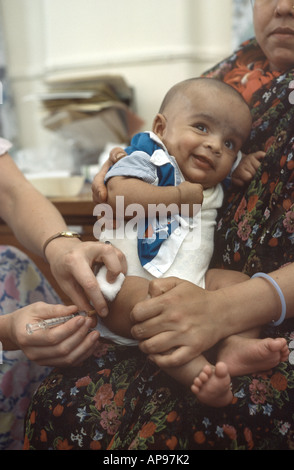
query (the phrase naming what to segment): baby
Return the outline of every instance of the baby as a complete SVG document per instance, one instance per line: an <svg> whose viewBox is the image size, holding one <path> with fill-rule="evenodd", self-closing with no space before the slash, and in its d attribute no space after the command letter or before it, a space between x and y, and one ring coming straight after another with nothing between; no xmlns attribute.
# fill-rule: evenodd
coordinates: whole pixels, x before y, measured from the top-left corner
<svg viewBox="0 0 294 470"><path fill-rule="evenodd" d="M223 194L222 183L238 163L239 177L242 173L242 166L254 175L260 155L250 155L238 162L237 157L251 130L251 116L249 108L241 96L231 87L217 80L205 78L197 78L178 83L168 92L154 121L152 132L136 135L127 151L128 155L115 164L106 175L108 198L107 202L118 216L117 198L123 195L125 207L140 207L143 211L143 217L138 223L138 237L125 236L121 238L112 228L106 228L101 234L100 240L109 241L122 250L126 256L128 264L128 273L118 293L109 298L109 316L98 324L101 335L121 344L138 344L132 339L130 313L135 304L147 297L149 281L157 277L177 276L208 290L214 290L235 283L246 281L249 277L242 273L208 268L213 251L213 242L217 211L222 206ZM201 355L180 367L165 369L167 373L183 384L190 386L200 401L212 406L225 406L232 401L231 377L271 368L287 357L288 349L284 338L257 340L259 331L253 330L226 340L219 349L216 366L210 364L205 356ZM161 204L168 209L165 215L149 217L150 208ZM103 271L97 275L102 290L109 287L103 279ZM127 219L125 212L121 219Z"/></svg>

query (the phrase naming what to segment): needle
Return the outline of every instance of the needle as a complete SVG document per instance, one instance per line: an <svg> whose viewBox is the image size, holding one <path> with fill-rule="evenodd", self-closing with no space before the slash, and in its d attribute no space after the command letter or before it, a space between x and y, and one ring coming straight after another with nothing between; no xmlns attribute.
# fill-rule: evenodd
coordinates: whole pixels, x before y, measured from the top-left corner
<svg viewBox="0 0 294 470"><path fill-rule="evenodd" d="M41 320L35 323L28 323L26 326L26 330L28 334L33 334L33 332L42 329L47 329L55 327L62 324L79 315L84 316L90 316L97 312L94 310L92 310L88 312L82 311L80 311L74 314L68 316L64 316L52 318L44 320Z"/></svg>

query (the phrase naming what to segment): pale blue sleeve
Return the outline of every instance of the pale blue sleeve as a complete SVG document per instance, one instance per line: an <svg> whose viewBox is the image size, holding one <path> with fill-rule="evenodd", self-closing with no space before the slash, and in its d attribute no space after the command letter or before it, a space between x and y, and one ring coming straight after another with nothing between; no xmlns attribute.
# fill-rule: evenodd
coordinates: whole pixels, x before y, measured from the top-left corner
<svg viewBox="0 0 294 470"><path fill-rule="evenodd" d="M105 178L105 184L111 178L115 176L119 176L132 177L137 178L146 182L152 184L156 183L157 179L157 173L155 165L150 161L150 155L142 151L136 151L131 154L124 157L113 165L109 170Z"/></svg>

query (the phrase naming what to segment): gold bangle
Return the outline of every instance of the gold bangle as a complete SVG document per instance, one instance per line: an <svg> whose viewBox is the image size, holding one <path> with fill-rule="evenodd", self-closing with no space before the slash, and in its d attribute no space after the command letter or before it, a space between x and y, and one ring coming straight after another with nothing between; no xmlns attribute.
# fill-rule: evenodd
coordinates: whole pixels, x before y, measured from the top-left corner
<svg viewBox="0 0 294 470"><path fill-rule="evenodd" d="M81 236L80 234L76 232L66 231L62 231L52 236L47 239L43 246L43 255L45 260L47 261L46 254L45 256L45 251L49 243L53 240L61 237L70 238L81 238Z"/></svg>

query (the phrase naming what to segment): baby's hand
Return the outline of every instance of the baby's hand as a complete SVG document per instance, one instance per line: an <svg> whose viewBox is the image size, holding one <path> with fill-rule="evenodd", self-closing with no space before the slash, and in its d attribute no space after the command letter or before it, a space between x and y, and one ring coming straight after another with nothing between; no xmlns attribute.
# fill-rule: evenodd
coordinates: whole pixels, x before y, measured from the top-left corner
<svg viewBox="0 0 294 470"><path fill-rule="evenodd" d="M189 181L185 181L181 183L177 186L177 187L180 193L180 205L184 204L188 204L189 206L189 216L193 216L194 215L193 210L193 205L196 204L202 204L203 200L203 187L201 184L193 183L187 182Z"/></svg>
<svg viewBox="0 0 294 470"><path fill-rule="evenodd" d="M250 182L254 176L261 163L261 160L265 157L265 152L259 151L254 153L246 155L244 154L239 164L236 169L232 174L232 182L233 184L241 187Z"/></svg>

